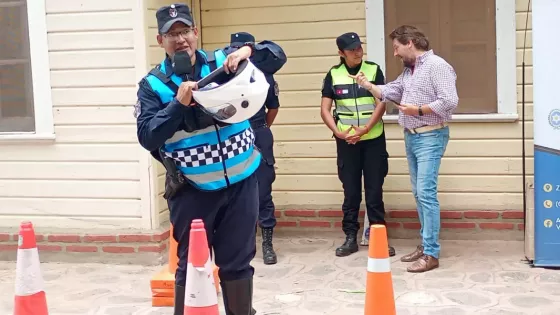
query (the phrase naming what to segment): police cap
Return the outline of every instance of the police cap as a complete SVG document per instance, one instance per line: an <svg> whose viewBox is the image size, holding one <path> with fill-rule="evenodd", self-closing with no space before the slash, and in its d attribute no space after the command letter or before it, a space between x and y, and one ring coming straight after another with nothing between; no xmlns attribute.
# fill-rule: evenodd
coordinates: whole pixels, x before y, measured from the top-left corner
<svg viewBox="0 0 560 315"><path fill-rule="evenodd" d="M193 17L188 6L184 4L170 4L172 5L162 7L156 11L156 16L159 33L163 34L167 33L173 24L177 22L181 22L191 27L194 25Z"/></svg>
<svg viewBox="0 0 560 315"><path fill-rule="evenodd" d="M363 44L360 39L357 33L352 32L348 32L339 36L336 40L336 43L340 51L341 50L351 50L356 48Z"/></svg>
<svg viewBox="0 0 560 315"><path fill-rule="evenodd" d="M231 34L230 45L230 46L237 47L243 46L245 43L249 42L254 43L255 39L253 35L249 33L245 32L239 32Z"/></svg>

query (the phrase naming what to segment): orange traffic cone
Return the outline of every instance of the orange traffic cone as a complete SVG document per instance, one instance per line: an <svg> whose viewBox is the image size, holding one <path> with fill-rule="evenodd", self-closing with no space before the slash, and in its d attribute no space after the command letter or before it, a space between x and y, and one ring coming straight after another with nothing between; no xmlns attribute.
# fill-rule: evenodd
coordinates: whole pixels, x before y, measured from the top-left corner
<svg viewBox="0 0 560 315"><path fill-rule="evenodd" d="M185 315L218 315L219 313L217 296L215 287L215 283L206 232L203 221L199 219L194 219L191 224L188 254L187 272L185 289L184 312Z"/></svg>
<svg viewBox="0 0 560 315"><path fill-rule="evenodd" d="M370 228L370 234L367 271L366 290L365 315L396 315L396 308L394 298L394 293L392 281L391 266L388 250L388 244L386 227L383 225L372 225Z"/></svg>
<svg viewBox="0 0 560 315"><path fill-rule="evenodd" d="M44 282L40 268L40 263L38 250L36 244L36 239L34 229L31 222L22 222L20 226L17 257L16 270L15 296L14 315L48 315L46 296L44 289Z"/></svg>

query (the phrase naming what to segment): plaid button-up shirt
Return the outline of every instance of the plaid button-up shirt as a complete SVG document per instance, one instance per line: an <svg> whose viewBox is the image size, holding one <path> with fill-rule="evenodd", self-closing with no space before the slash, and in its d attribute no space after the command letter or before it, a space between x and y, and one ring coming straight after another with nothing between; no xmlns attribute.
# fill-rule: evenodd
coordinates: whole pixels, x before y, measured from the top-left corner
<svg viewBox="0 0 560 315"><path fill-rule="evenodd" d="M429 125L434 125L451 120L453 110L458 106L458 97L456 87L456 74L452 66L442 58L434 54L432 49L417 57L415 64L414 69L406 67L402 73L393 81L383 86L379 86L382 92L382 101L390 101L397 102L401 104L422 105L427 105L432 109L433 113L417 116L406 115L399 111L398 123L405 128L412 129Z"/></svg>

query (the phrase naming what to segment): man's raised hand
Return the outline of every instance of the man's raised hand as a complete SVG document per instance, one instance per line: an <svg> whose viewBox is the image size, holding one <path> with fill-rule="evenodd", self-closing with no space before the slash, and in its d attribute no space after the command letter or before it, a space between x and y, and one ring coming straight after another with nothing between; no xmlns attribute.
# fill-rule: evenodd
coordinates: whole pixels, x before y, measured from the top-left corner
<svg viewBox="0 0 560 315"><path fill-rule="evenodd" d="M182 104L186 106L192 106L195 104L192 100L192 91L197 89L197 82L191 81L186 81L188 82L183 82L179 87L176 97L177 100Z"/></svg>

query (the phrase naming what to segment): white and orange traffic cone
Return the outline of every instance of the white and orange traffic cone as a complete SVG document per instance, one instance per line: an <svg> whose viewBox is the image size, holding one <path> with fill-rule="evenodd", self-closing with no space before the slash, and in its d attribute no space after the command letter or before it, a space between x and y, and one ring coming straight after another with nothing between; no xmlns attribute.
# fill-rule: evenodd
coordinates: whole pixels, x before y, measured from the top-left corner
<svg viewBox="0 0 560 315"><path fill-rule="evenodd" d="M44 289L44 281L41 273L39 255L36 243L36 239L34 229L31 222L22 222L20 226L16 267L15 296L14 315L48 315L46 296Z"/></svg>
<svg viewBox="0 0 560 315"><path fill-rule="evenodd" d="M369 248L368 255L367 271L366 290L365 315L396 315L396 310L392 280L391 267L391 262L389 256L386 226L382 225L371 225L370 230Z"/></svg>
<svg viewBox="0 0 560 315"><path fill-rule="evenodd" d="M192 220L189 241L188 258L186 278L184 308L184 315L218 315L219 313L216 289L212 263L210 255L206 232L203 221L199 219Z"/></svg>

